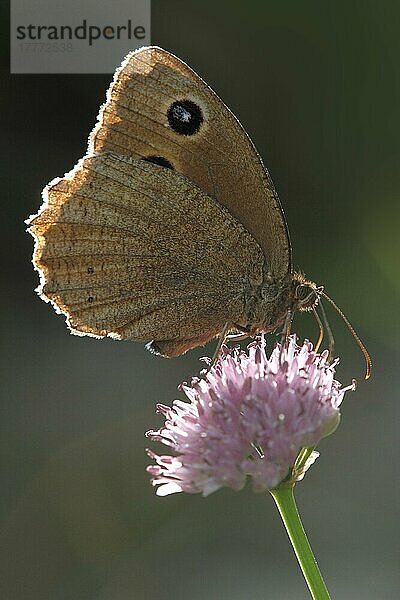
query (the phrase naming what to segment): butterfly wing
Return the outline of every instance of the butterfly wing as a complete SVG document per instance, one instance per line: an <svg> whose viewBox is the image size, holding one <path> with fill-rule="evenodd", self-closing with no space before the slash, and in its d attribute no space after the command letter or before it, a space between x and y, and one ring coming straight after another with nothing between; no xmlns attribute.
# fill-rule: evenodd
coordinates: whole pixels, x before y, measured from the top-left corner
<svg viewBox="0 0 400 600"><path fill-rule="evenodd" d="M278 280L286 276L291 269L291 252L287 228L280 204L269 175L251 141L239 122L219 98L196 73L176 57L158 47L148 47L129 54L117 71L107 94L107 100L100 112L97 124L90 137L89 154L106 150L137 159L146 158L156 163L167 166L186 176L227 208L258 242L267 261L267 270Z"/></svg>
<svg viewBox="0 0 400 600"><path fill-rule="evenodd" d="M71 173L50 183L44 192L44 203L37 216L31 217L30 230L36 240L34 263L41 276L40 295L67 316L68 324L74 333L146 341L155 340L157 349L163 354L173 356L206 342L219 333L226 322L243 324L245 296L252 284L262 281L263 254L260 247L242 225L225 209L185 177L173 171L147 162L107 152L82 159Z"/></svg>

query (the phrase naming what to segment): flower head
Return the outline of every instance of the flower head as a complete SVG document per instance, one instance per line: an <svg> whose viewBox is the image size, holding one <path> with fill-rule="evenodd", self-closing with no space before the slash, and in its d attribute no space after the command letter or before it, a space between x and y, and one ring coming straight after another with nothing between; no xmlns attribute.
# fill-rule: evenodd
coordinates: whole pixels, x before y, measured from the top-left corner
<svg viewBox="0 0 400 600"><path fill-rule="evenodd" d="M299 480L318 454L314 452L296 473L294 468L303 449L312 449L321 439L335 430L340 420L339 407L347 389L354 388L354 384L345 388L334 378L334 364L327 364L328 352L316 353L308 340L301 346L297 345L295 336L291 336L287 345L282 348L277 344L270 357L266 356L264 338L260 338L248 345L248 353L236 348L230 349L225 346L218 360L202 378L195 378L189 383L181 386L189 401L175 400L172 407L157 404L157 411L165 417L165 424L157 431L148 431L147 436L166 445L173 451L173 455L160 455L148 450L149 456L156 462L146 469L152 476L152 482L161 496L176 492L201 493L205 496L224 486L239 490L244 486L246 478L250 476L255 492L272 489L289 476Z"/></svg>

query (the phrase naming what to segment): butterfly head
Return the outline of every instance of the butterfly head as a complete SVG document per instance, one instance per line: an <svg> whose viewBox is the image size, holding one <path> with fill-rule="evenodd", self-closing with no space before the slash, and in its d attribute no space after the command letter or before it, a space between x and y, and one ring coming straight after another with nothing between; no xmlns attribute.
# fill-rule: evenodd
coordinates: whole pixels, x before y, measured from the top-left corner
<svg viewBox="0 0 400 600"><path fill-rule="evenodd" d="M301 312L308 312L314 310L320 300L323 290L323 286L317 286L314 282L307 280L301 273L294 273L293 278L293 310L298 310Z"/></svg>
<svg viewBox="0 0 400 600"><path fill-rule="evenodd" d="M331 304L341 317L352 334L364 356L366 363L366 369L365 380L371 376L372 368L372 362L369 353L351 324L340 308L336 304L326 293L323 286L318 286L314 283L306 279L302 273L294 273L292 277L292 304L290 310L291 316L297 309L301 312L313 312L315 318L320 330L320 335L316 347L316 352L322 341L325 329L328 335L329 341L329 355L333 356L334 341L332 332L320 298L323 298ZM317 305L322 315L322 322L317 310ZM291 318L287 325L290 329Z"/></svg>

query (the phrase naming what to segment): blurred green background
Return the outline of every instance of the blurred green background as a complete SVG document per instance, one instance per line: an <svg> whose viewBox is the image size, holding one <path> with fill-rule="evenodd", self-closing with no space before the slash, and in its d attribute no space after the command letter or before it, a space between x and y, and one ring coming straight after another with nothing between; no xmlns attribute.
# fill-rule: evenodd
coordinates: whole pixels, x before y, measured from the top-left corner
<svg viewBox="0 0 400 600"><path fill-rule="evenodd" d="M172 361L154 357L138 344L69 336L63 319L33 293L38 279L30 263L32 241L22 221L40 205L40 191L48 181L70 169L82 155L111 76L81 75L9 75L7 40L3 40L1 61L2 219L3 292L1 296L2 337L1 464L1 552L0 597L5 600L230 599L309 598L271 498L250 492L219 491L208 498L182 495L156 499L145 472L144 431L162 423L154 413L155 402L169 403L180 394L175 387L200 369L199 357L213 352L214 344ZM326 289L348 315L373 356L375 373L370 383L363 382L364 361L354 341L334 312L327 308L342 360L337 377L346 384L355 376L360 383L356 393L347 395L340 429L320 444L321 457L297 489L297 500L333 599L381 599L398 598L398 552L399 282L400 5L396 2L258 1L253 2L153 0L151 41L177 54L203 76L241 120L267 164L282 201L291 232L295 264ZM302 336L316 337L316 326L308 316L297 318L294 329ZM2 4L3 31L8 30L8 14Z"/></svg>

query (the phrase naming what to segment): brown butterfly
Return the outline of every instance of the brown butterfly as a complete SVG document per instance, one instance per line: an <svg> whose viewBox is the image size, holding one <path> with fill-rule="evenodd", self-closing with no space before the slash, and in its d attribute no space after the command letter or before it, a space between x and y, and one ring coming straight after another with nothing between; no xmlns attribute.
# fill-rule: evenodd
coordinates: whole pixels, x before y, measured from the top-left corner
<svg viewBox="0 0 400 600"><path fill-rule="evenodd" d="M316 309L322 296L332 303L322 289L293 270L288 230L280 203L269 174L243 127L221 100L195 72L175 56L157 47L145 47L128 55L116 73L89 139L88 153L69 173L50 182L43 192L43 204L38 213L29 219L30 231L36 240L33 262L40 275L39 295L66 316L71 331L76 334L144 341L152 352L171 357L179 355L218 336L222 341L228 332L240 332L247 336L273 331L282 325L286 336L295 310L313 311L319 325L322 339L323 325ZM367 359L367 376L371 369L368 353L341 312Z"/></svg>

